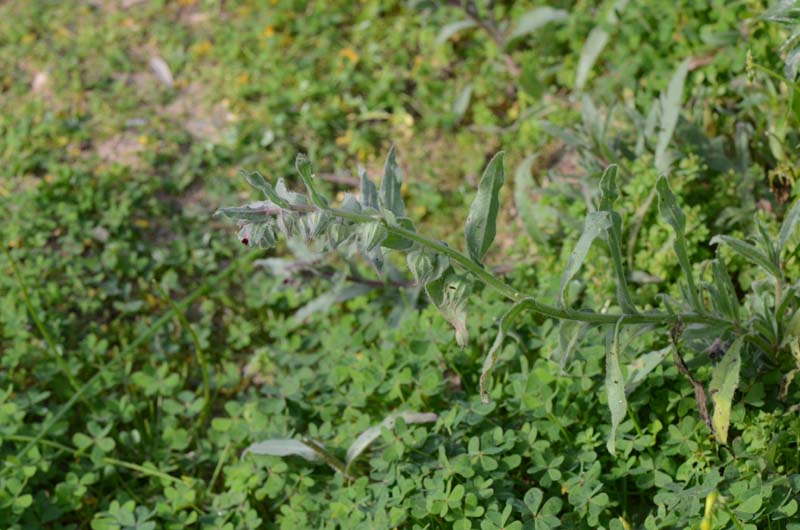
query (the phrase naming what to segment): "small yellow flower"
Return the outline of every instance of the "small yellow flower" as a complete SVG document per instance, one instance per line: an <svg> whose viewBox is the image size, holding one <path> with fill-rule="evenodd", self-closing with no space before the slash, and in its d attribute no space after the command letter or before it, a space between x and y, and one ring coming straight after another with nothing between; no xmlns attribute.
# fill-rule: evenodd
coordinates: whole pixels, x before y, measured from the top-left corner
<svg viewBox="0 0 800 530"><path fill-rule="evenodd" d="M198 57L206 56L211 52L213 48L213 44L208 40L204 40L195 44L192 49L194 55Z"/></svg>
<svg viewBox="0 0 800 530"><path fill-rule="evenodd" d="M351 64L355 64L359 59L359 54L353 49L349 47L340 50L339 55L349 60Z"/></svg>
<svg viewBox="0 0 800 530"><path fill-rule="evenodd" d="M262 32L262 36L266 38L270 38L274 36L275 34L275 29L270 25L266 25L263 30Z"/></svg>
<svg viewBox="0 0 800 530"><path fill-rule="evenodd" d="M133 223L136 227L144 229L146 229L150 227L150 222L146 219L134 219Z"/></svg>
<svg viewBox="0 0 800 530"><path fill-rule="evenodd" d="M248 84L250 80L250 74L246 72L239 74L236 79L237 84L242 85Z"/></svg>

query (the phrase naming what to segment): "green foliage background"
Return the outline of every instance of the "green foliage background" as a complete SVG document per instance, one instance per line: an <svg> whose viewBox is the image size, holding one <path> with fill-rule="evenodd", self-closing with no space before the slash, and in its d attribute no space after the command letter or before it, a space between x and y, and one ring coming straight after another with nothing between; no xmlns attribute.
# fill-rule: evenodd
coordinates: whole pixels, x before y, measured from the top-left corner
<svg viewBox="0 0 800 530"><path fill-rule="evenodd" d="M394 1L12 1L0 4L0 243L8 252L0 255L0 520L3 528L227 528L482 528L697 528L706 495L719 490L712 528L799 528L800 424L797 382L780 401L781 378L795 366L791 356L748 361L734 403L729 447L718 446L697 413L692 386L665 360L628 398L628 415L619 428L616 457L604 448L610 422L604 391L603 336L591 332L568 360L559 357L557 324L533 315L520 319L498 360L490 405L478 397L479 369L506 306L493 292L478 292L469 303L469 344L457 347L449 324L420 298L398 300L397 289L377 285L331 301L329 269L288 279L270 274L253 260L286 254L243 249L226 223L210 216L218 205L248 201L254 193L236 173L242 168L290 178L298 151L311 156L331 196L354 189L356 164L377 175L393 142L405 174L404 201L419 230L460 247L464 219L484 164L497 150L505 150L507 175L536 153L528 176L536 186L517 194L512 180L503 191L497 239L486 260L517 288L552 301L609 150L625 147L617 206L627 224L641 223L627 265L645 278L633 287L637 305L653 304L659 293L676 293L679 273L668 230L653 208L643 209L658 177L651 148L633 149L646 116L683 59L691 58L678 127L670 147L675 157L670 183L685 209L691 257L701 275L713 234L751 235L757 220L774 231L796 197L798 101L794 85L781 74L785 27L761 19L764 1L631 1L612 24L607 18L615 2L552 1L569 15L501 48L480 29L467 29L440 43L440 30L465 15L458 7ZM437 423L387 428L344 477L324 464L241 453L248 445L265 439L310 437L341 458L359 434L397 410L435 412ZM609 258L595 248L569 294L599 308L615 295ZM586 36L599 24L610 36L584 88L607 121L601 131L586 115L587 101L572 89ZM725 254L742 293L763 278L756 268ZM538 3L497 1L493 12L497 20L514 22ZM711 377L708 360L701 354L687 361L704 383ZM151 63L157 56L170 68L171 87L158 79ZM667 336L649 336L641 354L664 347ZM208 365L211 399L205 406L202 364ZM523 222L525 204L535 204L531 224ZM376 279L366 265L352 274ZM785 274L797 279L795 259Z"/></svg>

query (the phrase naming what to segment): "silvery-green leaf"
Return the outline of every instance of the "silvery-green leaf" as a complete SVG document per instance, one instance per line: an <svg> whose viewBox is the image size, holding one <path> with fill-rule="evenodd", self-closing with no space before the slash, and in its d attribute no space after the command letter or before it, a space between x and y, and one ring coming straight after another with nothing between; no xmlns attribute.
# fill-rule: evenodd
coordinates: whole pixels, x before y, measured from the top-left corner
<svg viewBox="0 0 800 530"><path fill-rule="evenodd" d="M396 155L396 148L392 146L389 152L384 166L384 170L379 195L380 204L386 209L391 211L397 217L405 217L405 210L401 191L403 174L397 162Z"/></svg>
<svg viewBox="0 0 800 530"><path fill-rule="evenodd" d="M451 267L447 272L437 279L426 284L425 288L429 298L445 318L455 328L456 342L463 348L468 342L468 332L466 326L466 307L471 287L467 277L456 274Z"/></svg>
<svg viewBox="0 0 800 530"><path fill-rule="evenodd" d="M717 441L722 444L727 444L730 419L730 414L733 396L739 382L741 362L740 352L743 340L740 336L731 345L723 356L721 361L712 369L712 377L709 390L714 407L714 411L712 420Z"/></svg>
<svg viewBox="0 0 800 530"><path fill-rule="evenodd" d="M360 194L362 203L365 208L372 208L377 211L379 209L378 198L378 192L376 186L369 178L364 167L359 166L358 171L360 183Z"/></svg>
<svg viewBox="0 0 800 530"><path fill-rule="evenodd" d="M345 193L344 197L341 204L339 208L343 211L353 213L361 213L361 205L358 201L353 195L349 193Z"/></svg>
<svg viewBox="0 0 800 530"><path fill-rule="evenodd" d="M689 261L685 238L685 216L669 186L666 177L662 176L657 179L657 189L659 201L659 209L662 217L672 228L675 234L674 248L680 265L684 273L687 283L689 299L694 309L700 313L705 312L698 295L691 265Z"/></svg>
<svg viewBox="0 0 800 530"><path fill-rule="evenodd" d="M465 233L468 252L471 258L480 264L496 236L496 221L499 209L499 193L504 181L503 152L499 152L492 159L486 168L479 184L478 191L470 209L466 223Z"/></svg>
<svg viewBox="0 0 800 530"><path fill-rule="evenodd" d="M390 414L379 424L373 426L361 433L348 448L345 461L348 468L381 434L382 429L393 429L398 418L402 418L405 423L410 424L430 423L435 422L439 417L433 413L405 412Z"/></svg>
<svg viewBox="0 0 800 530"><path fill-rule="evenodd" d="M785 247L787 242L794 233L797 225L800 220L800 201L798 199L786 215L780 229L778 239L778 253L780 255Z"/></svg>
<svg viewBox="0 0 800 530"><path fill-rule="evenodd" d="M677 124L680 112L684 85L688 73L689 59L685 59L678 67L672 77L668 86L666 93L662 95L661 102L661 120L660 127L655 154L655 165L658 172L663 173L668 170L670 163L667 150Z"/></svg>
<svg viewBox="0 0 800 530"><path fill-rule="evenodd" d="M239 207L231 207L219 208L215 213L215 215L222 215L234 220L251 221L263 221L267 214L268 207L262 206L260 202L258 207L247 206Z"/></svg>
<svg viewBox="0 0 800 530"><path fill-rule="evenodd" d="M608 404L611 414L611 427L607 444L607 449L612 455L615 454L616 442L616 432L627 412L627 400L625 392L625 384L619 361L619 336L622 319L616 325L612 337L607 338L606 351L606 373L605 382Z"/></svg>
<svg viewBox="0 0 800 530"><path fill-rule="evenodd" d="M605 47L610 37L609 33L599 25L592 29L583 46L580 54L576 71L575 90L579 92L583 90L590 73L600 54ZM618 18L617 14L623 10L627 4L629 0L616 0L611 10L606 18L606 25L611 26L616 25Z"/></svg>
<svg viewBox="0 0 800 530"><path fill-rule="evenodd" d="M287 210L290 206L288 201L274 190L272 186L259 172L251 172L249 173L245 173L245 177L250 185L258 189L273 203L279 207Z"/></svg>
<svg viewBox="0 0 800 530"><path fill-rule="evenodd" d="M623 262L621 246L621 216L613 210L613 204L618 195L616 183L617 165L610 165L606 169L601 179L600 185L601 191L601 209L608 212L611 222L610 226L605 229L605 239L609 249L617 278L616 287L618 303L625 313L636 313L637 311L633 303L628 289L626 273Z"/></svg>
<svg viewBox="0 0 800 530"><path fill-rule="evenodd" d="M570 357L580 344L591 324L573 320L561 320L559 323L559 348L557 353L559 360L559 366L562 374Z"/></svg>
<svg viewBox="0 0 800 530"><path fill-rule="evenodd" d="M258 455L266 455L283 457L284 456L299 456L307 460L312 461L318 460L320 457L315 451L301 441L290 439L270 439L260 442L254 443L244 450L241 456L251 453Z"/></svg>
<svg viewBox="0 0 800 530"><path fill-rule="evenodd" d="M517 38L534 32L549 23L563 21L567 19L569 15L567 11L546 6L536 8L525 13L517 20L507 39L507 42Z"/></svg>
<svg viewBox="0 0 800 530"><path fill-rule="evenodd" d="M296 158L295 166L304 184L313 203L319 208L326 209L328 206L328 201L316 188L313 175L313 167L309 159L304 154L298 154Z"/></svg>
<svg viewBox="0 0 800 530"><path fill-rule="evenodd" d="M586 216L584 229L570 256L566 267L562 276L558 297L558 301L561 306L565 306L564 293L569 282L579 270L590 248L593 241L611 227L612 223L609 213L604 211L590 212Z"/></svg>
<svg viewBox="0 0 800 530"><path fill-rule="evenodd" d="M580 53L578 64L576 70L575 91L582 91L588 79L590 73L600 54L606 45L609 39L609 33L600 27L595 27L589 34Z"/></svg>
<svg viewBox="0 0 800 530"><path fill-rule="evenodd" d="M638 356L628 367L628 380L625 386L625 394L629 395L646 380L647 376L664 360L671 350L671 345L667 347Z"/></svg>
<svg viewBox="0 0 800 530"><path fill-rule="evenodd" d="M712 276L713 282L712 286L713 290L712 302L717 310L725 316L734 321L739 321L740 306L737 293L726 267L724 263L719 259L714 259L711 263Z"/></svg>
<svg viewBox="0 0 800 530"><path fill-rule="evenodd" d="M376 221L363 224L360 228L361 241L364 251L368 253L383 243L387 236L387 231L381 222Z"/></svg>
<svg viewBox="0 0 800 530"><path fill-rule="evenodd" d="M478 24L472 19L467 19L450 23L442 27L436 38L435 43L437 46L443 44L459 32L465 29L468 29L476 26Z"/></svg>
<svg viewBox="0 0 800 530"><path fill-rule="evenodd" d="M501 348L506 335L515 318L527 308L531 304L531 300L525 300L523 299L515 304L501 319L499 325L498 333L484 360L479 381L479 389L482 402L486 404L490 402L487 386L487 380L496 361L496 354Z"/></svg>
<svg viewBox="0 0 800 530"><path fill-rule="evenodd" d="M275 186L275 191L279 196L292 205L299 206L305 206L309 204L306 196L302 194L289 191L286 186L284 178L279 178Z"/></svg>
<svg viewBox="0 0 800 530"><path fill-rule="evenodd" d="M760 249L753 245L728 235L716 235L709 243L714 244L723 243L747 261L760 267L778 280L781 276L780 268L768 258Z"/></svg>
<svg viewBox="0 0 800 530"><path fill-rule="evenodd" d="M424 285L440 278L449 267L449 259L447 256L430 252L423 249L417 249L407 253L407 264L415 279L418 284Z"/></svg>
<svg viewBox="0 0 800 530"><path fill-rule="evenodd" d="M381 244L384 247L397 250L406 250L414 246L412 241L394 233L389 233ZM415 232L415 227L411 219L405 217L395 219L395 225L408 231Z"/></svg>
<svg viewBox="0 0 800 530"><path fill-rule="evenodd" d="M461 121L466 113L470 103L473 88L473 84L469 83L461 91L453 104L453 112L455 115L457 123Z"/></svg>

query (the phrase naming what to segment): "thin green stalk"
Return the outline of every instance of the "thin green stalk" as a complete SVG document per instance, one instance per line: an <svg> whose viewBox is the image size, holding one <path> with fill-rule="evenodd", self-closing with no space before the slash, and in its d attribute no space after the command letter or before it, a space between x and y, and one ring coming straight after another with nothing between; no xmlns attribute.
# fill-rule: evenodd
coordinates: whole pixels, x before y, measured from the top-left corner
<svg viewBox="0 0 800 530"><path fill-rule="evenodd" d="M201 371L203 382L203 393L204 403L202 411L195 425L195 429L199 428L205 421L209 413L211 401L211 389L208 365L206 357L198 336L189 322L184 313L166 292L161 287L157 282L153 283L160 296L168 302L174 314L178 319L183 327L189 334L194 344L197 361Z"/></svg>
<svg viewBox="0 0 800 530"><path fill-rule="evenodd" d="M102 366L98 372L82 385L72 397L51 417L46 421L40 430L22 450L17 453L18 460L45 436L49 433L50 429L74 406L75 402L106 374L140 345L150 338L173 317L171 309L161 317L135 339L115 357ZM238 267L255 259L258 253L244 253L235 259L224 271L209 279L194 291L185 297L177 306L182 308L187 306L207 291L211 285L230 276ZM1 477L11 468L6 467L0 474Z"/></svg>
<svg viewBox="0 0 800 530"><path fill-rule="evenodd" d="M58 349L53 338L40 318L33 305L26 286L15 261L7 247L3 245L4 252L10 264L20 290L29 313L37 328L48 346L49 352L56 362L60 370L68 380L73 389L78 390L80 386L68 366L61 353Z"/></svg>
<svg viewBox="0 0 800 530"><path fill-rule="evenodd" d="M694 313L678 314L655 313L619 314L606 314L580 311L572 309L559 307L543 303L530 296L526 296L509 286L471 258L455 249L418 233L399 226L384 223L388 233L416 242L422 246L448 256L454 263L483 283L513 301L525 303L531 310L552 318L579 321L602 325L616 324L623 317L627 324L674 324L678 322L689 324L697 323L733 326L731 322L710 315ZM336 217L358 223L383 222L380 217L328 208L326 212ZM295 210L305 212L317 210L312 206L291 206Z"/></svg>
<svg viewBox="0 0 800 530"><path fill-rule="evenodd" d="M103 464L125 468L153 477L176 483L183 483L181 479L172 476L156 469L149 468L133 463L110 457L102 457ZM55 448L69 453L77 457L91 458L90 456L72 447L51 440L35 437L20 435L5 435L4 439L9 441L41 445Z"/></svg>
<svg viewBox="0 0 800 530"><path fill-rule="evenodd" d="M213 488L225 462L229 451L231 446L229 441L224 448L222 452L216 465L211 478L208 484L207 493L210 496L213 492Z"/></svg>

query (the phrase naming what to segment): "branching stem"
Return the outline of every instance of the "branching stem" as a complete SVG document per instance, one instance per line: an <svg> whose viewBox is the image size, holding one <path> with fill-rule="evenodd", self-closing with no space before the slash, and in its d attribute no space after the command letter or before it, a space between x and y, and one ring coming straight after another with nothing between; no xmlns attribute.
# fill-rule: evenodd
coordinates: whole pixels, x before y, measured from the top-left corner
<svg viewBox="0 0 800 530"><path fill-rule="evenodd" d="M706 314L691 313L679 314L657 313L634 313L608 314L583 311L546 304L517 291L463 253L441 242L400 226L387 223L384 219L378 216L341 210L328 207L325 212L338 218L358 223L383 222L388 233L410 240L428 249L448 256L453 263L487 286L492 288L505 297L516 303L524 303L530 310L552 318L585 322L598 325L616 324L623 317L626 324L654 324L671 325L680 322L687 324L708 324L736 328L735 323ZM292 210L306 213L318 210L316 206L304 205L291 205Z"/></svg>

